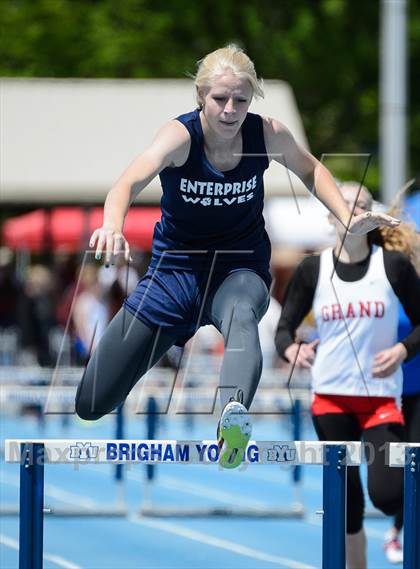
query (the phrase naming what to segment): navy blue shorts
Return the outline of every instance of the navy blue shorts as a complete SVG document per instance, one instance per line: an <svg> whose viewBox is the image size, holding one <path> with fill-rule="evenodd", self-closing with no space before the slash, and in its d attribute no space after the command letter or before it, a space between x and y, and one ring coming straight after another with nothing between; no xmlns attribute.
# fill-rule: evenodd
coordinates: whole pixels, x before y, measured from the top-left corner
<svg viewBox="0 0 420 569"><path fill-rule="evenodd" d="M136 288L124 302L124 307L135 316L150 327L160 326L177 338L176 345L182 346L193 336L200 326L214 324L209 319L205 309L206 301L225 279L228 275L239 270L252 270L248 268L214 271L209 283L208 271L174 270L155 269L149 268L145 276L141 278ZM269 290L271 283L271 276L269 272L254 271L263 279Z"/></svg>

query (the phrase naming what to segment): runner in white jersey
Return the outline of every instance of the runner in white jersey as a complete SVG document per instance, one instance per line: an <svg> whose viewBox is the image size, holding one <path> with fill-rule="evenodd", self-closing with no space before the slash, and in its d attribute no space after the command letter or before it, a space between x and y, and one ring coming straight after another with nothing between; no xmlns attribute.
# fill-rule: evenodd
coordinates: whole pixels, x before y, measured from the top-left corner
<svg viewBox="0 0 420 569"><path fill-rule="evenodd" d="M374 374L374 359L377 353L396 344L397 336L399 301L387 277L384 264L384 250L374 244L371 249L369 263L366 273L358 280L351 282L341 279L335 270L333 248L328 248L321 253L319 275L312 306L318 332L322 340L317 350L317 356L312 367L312 383L313 391L318 394L328 394L385 397L399 397L402 389L402 372L400 366L379 382ZM334 365L331 365L331 354L334 354Z"/></svg>
<svg viewBox="0 0 420 569"><path fill-rule="evenodd" d="M401 363L410 359L420 352L420 281L410 260L400 252L387 250L389 243L383 241L383 234L375 232L365 236L346 235L331 217L337 232L336 246L316 255L305 258L298 267L287 289L275 340L279 355L297 367L311 368L313 393L312 412L315 427L320 440L355 440L364 439L373 454L368 462L368 491L374 505L388 515L394 515L402 508L403 494L403 471L385 466L385 443L404 440L404 422L400 407L402 384ZM364 498L358 468L348 468L347 491L347 538L346 543L348 569L364 569L366 565L366 540L363 528ZM340 187L344 198L356 214L371 209L372 198L367 189L355 183L346 183ZM295 342L295 330L312 308L320 338L306 345ZM399 301L401 302L413 326L412 332L399 342L397 338Z"/></svg>

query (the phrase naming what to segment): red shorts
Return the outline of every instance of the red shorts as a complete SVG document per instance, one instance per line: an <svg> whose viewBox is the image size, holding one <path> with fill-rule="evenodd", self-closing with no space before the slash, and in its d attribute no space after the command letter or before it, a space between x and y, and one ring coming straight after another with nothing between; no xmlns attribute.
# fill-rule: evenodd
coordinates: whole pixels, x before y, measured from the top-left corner
<svg viewBox="0 0 420 569"><path fill-rule="evenodd" d="M395 398L385 397L347 396L328 394L314 394L311 409L313 415L317 416L331 413L336 414L352 414L356 416L361 428L364 429L386 423L396 423L405 424L401 410L397 406Z"/></svg>

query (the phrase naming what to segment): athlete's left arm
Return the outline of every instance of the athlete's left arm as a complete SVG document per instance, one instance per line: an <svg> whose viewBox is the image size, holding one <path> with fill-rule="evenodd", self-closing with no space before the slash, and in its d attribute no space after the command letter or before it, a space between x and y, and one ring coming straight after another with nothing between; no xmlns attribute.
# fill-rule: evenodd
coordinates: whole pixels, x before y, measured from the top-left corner
<svg viewBox="0 0 420 569"><path fill-rule="evenodd" d="M411 322L413 329L408 336L396 343L395 345L376 354L373 363L372 374L374 377L385 378L397 370L403 361L408 361L416 355L420 353L420 304L418 300L420 297L420 279L416 272L414 267L406 256L397 251L390 251L384 250L384 264L387 277L396 295L403 306L406 313Z"/></svg>
<svg viewBox="0 0 420 569"><path fill-rule="evenodd" d="M352 216L329 170L311 154L298 144L289 130L281 123L273 118L263 117L264 137L268 158L276 161L296 174L302 181L311 193L315 195L342 224L352 234L365 234L377 227L383 225L394 227L399 224L399 220L382 213L366 212L360 215Z"/></svg>
<svg viewBox="0 0 420 569"><path fill-rule="evenodd" d="M384 264L387 277L396 295L399 299L413 327L409 335L401 341L407 351L406 359L408 360L420 353L420 278L411 262L406 255L397 251L390 251L384 250Z"/></svg>

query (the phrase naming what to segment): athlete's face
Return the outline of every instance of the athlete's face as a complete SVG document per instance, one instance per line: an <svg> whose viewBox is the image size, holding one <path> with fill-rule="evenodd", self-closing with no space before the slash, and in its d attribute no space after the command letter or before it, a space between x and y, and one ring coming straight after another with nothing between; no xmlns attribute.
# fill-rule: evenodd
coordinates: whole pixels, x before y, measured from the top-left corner
<svg viewBox="0 0 420 569"><path fill-rule="evenodd" d="M345 185L340 187L340 191L350 211L352 211L354 216L359 215L371 210L372 206L372 199L370 195L363 187L360 189L351 185ZM329 214L329 221L334 225L338 235L341 239L347 233L346 230L340 222L331 214ZM354 236L349 235L348 237L353 238Z"/></svg>
<svg viewBox="0 0 420 569"><path fill-rule="evenodd" d="M355 215L359 215L367 211L371 210L372 204L372 200L370 196L363 188L359 189L352 186L343 185L341 189L340 189L343 197L349 208Z"/></svg>
<svg viewBox="0 0 420 569"><path fill-rule="evenodd" d="M253 92L252 86L248 80L240 78L230 71L227 71L222 75L217 76L210 88L199 90L199 94L203 104L203 111L207 122L210 128L218 135L225 139L234 138L238 132L245 118L252 100Z"/></svg>

